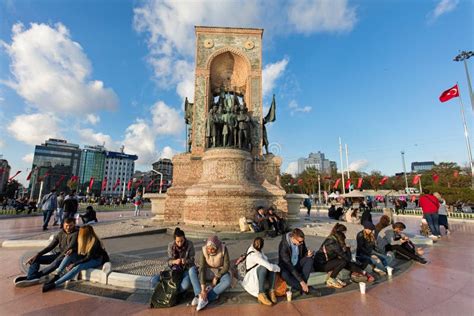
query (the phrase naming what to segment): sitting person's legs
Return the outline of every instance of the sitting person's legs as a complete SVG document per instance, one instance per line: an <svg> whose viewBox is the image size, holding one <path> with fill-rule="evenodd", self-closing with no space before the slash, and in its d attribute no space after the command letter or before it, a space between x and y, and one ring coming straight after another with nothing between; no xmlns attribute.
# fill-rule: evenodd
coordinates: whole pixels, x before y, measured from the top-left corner
<svg viewBox="0 0 474 316"><path fill-rule="evenodd" d="M280 274L282 278L287 284L289 286L293 289L301 291L302 289L300 284L299 281L295 278L293 276L289 271L281 267L281 269Z"/></svg>
<svg viewBox="0 0 474 316"><path fill-rule="evenodd" d="M31 264L28 270L27 279L30 280L39 278L44 275L48 274L54 270L60 263L62 261L58 260L59 254L52 254L50 255L46 255L38 256L35 261ZM40 271L39 272L41 263L42 264L48 264L49 266Z"/></svg>
<svg viewBox="0 0 474 316"><path fill-rule="evenodd" d="M301 271L304 281L307 282L311 273L313 270L313 265L314 259L311 257L304 257L298 262L297 266L299 271Z"/></svg>
<svg viewBox="0 0 474 316"><path fill-rule="evenodd" d="M73 279L80 271L98 267L102 264L102 260L103 259L100 258L96 259L92 259L85 262L79 264L75 266L65 274L56 281L53 283L57 286L58 286L64 283L69 280Z"/></svg>
<svg viewBox="0 0 474 316"><path fill-rule="evenodd" d="M323 264L316 261L315 262L314 267L315 271L323 272L327 272L331 271L330 277L332 278L336 278L340 272L345 266L347 262L343 259L337 258L335 259L330 260Z"/></svg>
<svg viewBox="0 0 474 316"><path fill-rule="evenodd" d="M200 286L197 270L195 266L193 266L184 272L183 278L181 282L179 291L180 293L185 292L191 285L195 296L199 295L201 291Z"/></svg>
<svg viewBox="0 0 474 316"><path fill-rule="evenodd" d="M227 273L222 276L217 284L208 294L208 300L211 301L216 300L220 294L222 294L226 289L230 287L231 283L231 277L229 273Z"/></svg>

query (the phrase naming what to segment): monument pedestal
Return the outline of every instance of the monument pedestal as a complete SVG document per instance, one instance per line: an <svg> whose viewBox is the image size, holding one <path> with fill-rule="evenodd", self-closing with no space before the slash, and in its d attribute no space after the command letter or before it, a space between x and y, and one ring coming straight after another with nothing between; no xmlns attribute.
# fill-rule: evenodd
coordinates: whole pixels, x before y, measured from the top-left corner
<svg viewBox="0 0 474 316"><path fill-rule="evenodd" d="M304 199L308 197L308 195L304 194L287 194L286 193L285 198L288 204L288 215L287 220L290 222L295 222L299 220L300 211L300 207L301 203Z"/></svg>
<svg viewBox="0 0 474 316"><path fill-rule="evenodd" d="M152 206L151 204L151 209L153 216L152 220L157 222L162 223L164 222L164 218L165 204L166 194L152 193L147 193L142 197L150 199Z"/></svg>

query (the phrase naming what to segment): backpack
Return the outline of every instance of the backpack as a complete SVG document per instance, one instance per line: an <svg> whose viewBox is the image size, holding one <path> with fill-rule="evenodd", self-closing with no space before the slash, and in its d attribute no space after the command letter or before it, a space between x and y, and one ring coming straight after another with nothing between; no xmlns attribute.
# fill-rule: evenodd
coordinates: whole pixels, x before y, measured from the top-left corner
<svg viewBox="0 0 474 316"><path fill-rule="evenodd" d="M241 255L237 258L235 262L236 272L236 278L240 281L242 281L245 277L246 273L259 265L257 264L248 269L246 267L246 259L248 255L254 252L255 251L251 251L249 252Z"/></svg>
<svg viewBox="0 0 474 316"><path fill-rule="evenodd" d="M179 288L183 275L183 270L165 270L160 273L160 278L158 283L156 286L150 301L150 308L161 308L172 307L178 304L178 300Z"/></svg>

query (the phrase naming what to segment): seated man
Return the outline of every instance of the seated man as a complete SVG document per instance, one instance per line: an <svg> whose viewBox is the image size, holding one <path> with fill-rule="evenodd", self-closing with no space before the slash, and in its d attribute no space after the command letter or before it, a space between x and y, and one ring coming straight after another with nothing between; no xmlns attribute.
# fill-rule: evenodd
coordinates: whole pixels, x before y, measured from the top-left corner
<svg viewBox="0 0 474 316"><path fill-rule="evenodd" d="M395 222L391 227L389 226L380 231L377 238L377 249L384 252L384 253L392 251L397 252L395 253L407 260L413 260L423 264L428 263L425 259L418 254L419 249L416 248L414 244L410 241L408 237L401 233L407 227L401 222Z"/></svg>
<svg viewBox="0 0 474 316"><path fill-rule="evenodd" d="M256 213L254 217L253 228L258 232L262 231L266 231L270 229L269 221L266 214L265 210L263 206L259 206L256 210Z"/></svg>
<svg viewBox="0 0 474 316"><path fill-rule="evenodd" d="M78 232L76 228L74 219L69 218L64 221L62 230L55 235L51 243L45 248L29 259L27 263L30 264L27 276L20 276L14 279L15 286L20 287L24 287L37 284L46 280L45 278L39 279L44 276L45 276L54 271L58 267L65 256L77 251L77 242ZM40 271L40 264L47 264L47 267ZM57 247L56 251L51 254L46 254L54 249Z"/></svg>
<svg viewBox="0 0 474 316"><path fill-rule="evenodd" d="M93 221L98 222L96 215L96 211L93 208L93 207L89 205L86 209L86 213L84 215L80 215L81 218L83 222L83 224L86 224Z"/></svg>
<svg viewBox="0 0 474 316"><path fill-rule="evenodd" d="M286 229L287 224L285 220L282 217L278 216L273 206L272 206L268 208L267 213L267 217L269 222L274 228L276 233L279 234L284 234Z"/></svg>
<svg viewBox="0 0 474 316"><path fill-rule="evenodd" d="M282 236L282 239L279 245L279 257L278 264L281 270L281 276L291 288L303 292L308 293L309 289L307 281L313 268L313 252L307 249L305 242L305 237L303 232L300 228L295 228L290 232Z"/></svg>

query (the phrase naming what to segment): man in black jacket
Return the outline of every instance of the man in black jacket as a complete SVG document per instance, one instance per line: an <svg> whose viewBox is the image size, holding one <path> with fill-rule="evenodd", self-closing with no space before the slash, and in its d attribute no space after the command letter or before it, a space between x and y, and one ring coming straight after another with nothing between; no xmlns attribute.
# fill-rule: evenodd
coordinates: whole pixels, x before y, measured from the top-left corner
<svg viewBox="0 0 474 316"><path fill-rule="evenodd" d="M281 276L292 289L298 290L307 293L309 292L309 287L306 283L313 268L313 252L307 249L304 241L305 237L303 232L301 229L295 228L290 233L284 234L279 245L279 265L281 269Z"/></svg>
<svg viewBox="0 0 474 316"><path fill-rule="evenodd" d="M27 263L30 264L27 276L20 276L14 279L15 286L20 287L24 287L34 285L47 280L45 279L39 279L52 272L58 267L65 256L77 251L77 241L78 231L75 226L75 220L70 218L64 220L63 229L55 235L51 243L45 248L29 259ZM47 267L40 271L40 264L47 264ZM51 254L47 254L47 253L56 249L56 251Z"/></svg>

